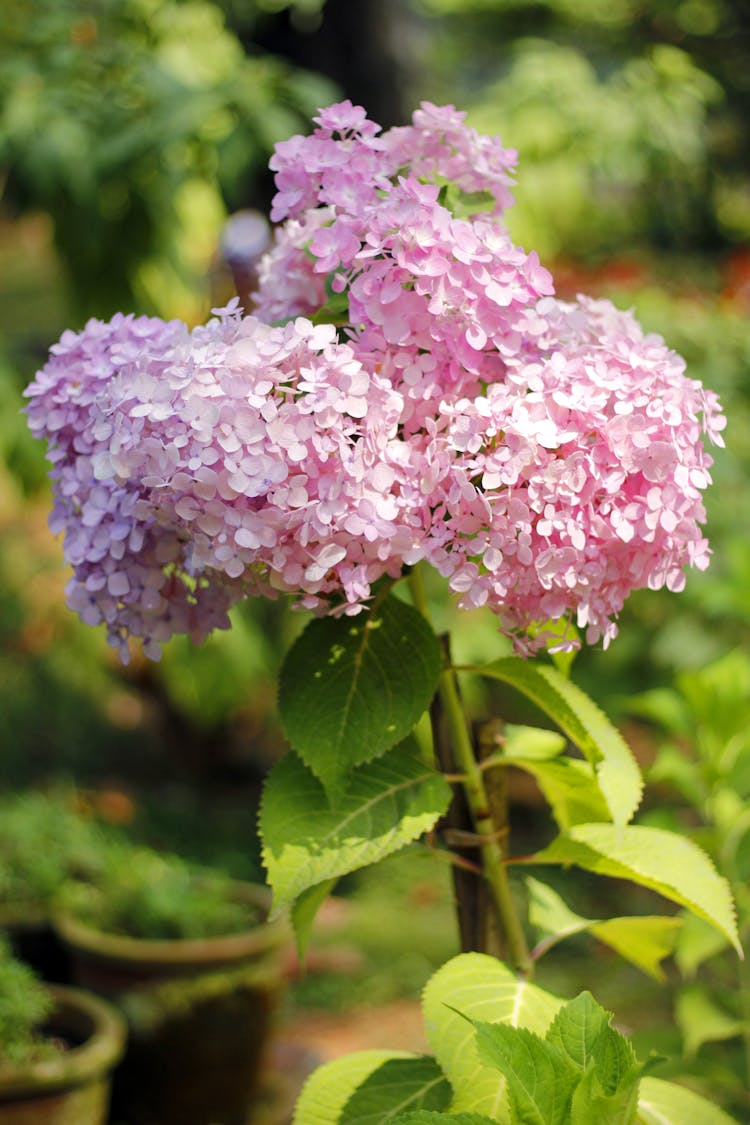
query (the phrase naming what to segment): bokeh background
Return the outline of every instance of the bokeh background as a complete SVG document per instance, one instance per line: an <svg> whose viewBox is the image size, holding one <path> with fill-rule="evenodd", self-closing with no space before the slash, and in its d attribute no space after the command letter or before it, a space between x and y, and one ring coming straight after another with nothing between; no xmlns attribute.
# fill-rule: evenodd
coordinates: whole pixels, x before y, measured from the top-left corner
<svg viewBox="0 0 750 1125"><path fill-rule="evenodd" d="M220 245L226 220L240 209L267 211L273 189L266 163L276 141L306 130L316 107L345 96L361 104L385 127L405 122L420 99L456 104L481 131L496 133L520 155L511 233L526 249L537 248L565 297L580 291L611 296L686 356L691 374L719 392L728 416L727 449L719 452L708 507L714 561L706 574L692 574L683 594L636 593L621 617L621 635L608 653L584 652L576 663L576 678L629 730L647 762L652 751L649 728L633 721L632 694L660 688L747 645L750 599L750 7L725 0L104 0L5 0L0 25L0 791L68 780L92 793L105 817L129 821L144 838L244 876L260 876L254 818L262 776L284 747L275 718L275 674L284 650L302 622L281 604L248 603L234 611L234 627L199 649L175 639L157 666L138 656L124 669L98 632L82 625L64 606L61 548L46 528L49 494L42 448L27 435L21 393L63 329L123 309L198 322L234 291ZM472 630L472 642L490 654L499 644L491 620ZM522 792L527 818L534 821L535 793Z"/></svg>

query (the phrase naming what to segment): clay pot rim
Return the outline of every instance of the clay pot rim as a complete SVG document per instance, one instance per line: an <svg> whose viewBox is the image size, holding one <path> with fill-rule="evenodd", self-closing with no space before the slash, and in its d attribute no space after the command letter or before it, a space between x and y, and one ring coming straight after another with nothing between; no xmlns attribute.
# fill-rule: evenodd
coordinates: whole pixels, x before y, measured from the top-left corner
<svg viewBox="0 0 750 1125"><path fill-rule="evenodd" d="M55 999L55 1008L45 1023L52 1035L80 1031L81 1023L90 1025L91 1030L84 1042L61 1052L52 1058L30 1063L8 1073L0 1078L0 1103L73 1088L98 1080L112 1070L124 1054L127 1032L124 1019L109 1002L83 989L49 983L46 987Z"/></svg>
<svg viewBox="0 0 750 1125"><path fill-rule="evenodd" d="M277 949L287 938L287 928L283 919L263 920L246 930L231 934L200 938L150 939L110 933L97 929L94 924L82 921L69 912L56 909L52 917L54 927L66 948L85 954L88 960L118 960L138 964L145 972L151 967L155 973L165 966L188 966L192 964L208 967L234 961L241 962L256 959ZM270 892L263 886L235 881L232 885L237 897L261 908L267 916L271 901Z"/></svg>

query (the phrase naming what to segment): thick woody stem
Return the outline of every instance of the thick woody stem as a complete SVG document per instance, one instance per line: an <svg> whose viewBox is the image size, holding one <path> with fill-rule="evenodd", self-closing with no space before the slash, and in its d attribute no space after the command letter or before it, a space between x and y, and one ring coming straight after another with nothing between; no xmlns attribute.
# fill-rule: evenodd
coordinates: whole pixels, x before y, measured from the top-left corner
<svg viewBox="0 0 750 1125"><path fill-rule="evenodd" d="M442 637L444 666L440 679L436 703L432 713L436 755L443 771L462 774L461 791L463 800L454 802L451 828L460 830L468 812L468 832L464 838L472 844L471 855L479 857L484 879L477 889L466 881L473 878L470 873L460 872L456 886L459 927L464 948L477 948L501 956L520 972L531 973L532 965L525 937L511 893L506 869L504 840L507 834L506 798L496 770L483 771L480 765L496 735L496 729L492 724L480 730L476 750L460 698L455 673L451 665L448 637ZM426 615L427 607L420 577L412 573L410 580L415 606Z"/></svg>

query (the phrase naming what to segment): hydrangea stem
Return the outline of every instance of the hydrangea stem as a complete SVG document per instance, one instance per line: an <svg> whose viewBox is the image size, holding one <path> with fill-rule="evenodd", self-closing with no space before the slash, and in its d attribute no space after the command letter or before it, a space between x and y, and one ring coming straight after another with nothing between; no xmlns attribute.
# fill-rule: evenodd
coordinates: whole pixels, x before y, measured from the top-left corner
<svg viewBox="0 0 750 1125"><path fill-rule="evenodd" d="M513 900L507 875L503 846L497 831L506 826L495 824L483 771L480 767L464 709L459 694L455 672L451 664L448 637L442 639L445 657L445 665L441 674L438 690L442 713L454 765L462 777L462 786L477 839L482 871L497 918L508 961L520 972L531 973L532 964L522 926ZM410 586L415 606L428 618L429 613L421 575L417 569L410 574Z"/></svg>

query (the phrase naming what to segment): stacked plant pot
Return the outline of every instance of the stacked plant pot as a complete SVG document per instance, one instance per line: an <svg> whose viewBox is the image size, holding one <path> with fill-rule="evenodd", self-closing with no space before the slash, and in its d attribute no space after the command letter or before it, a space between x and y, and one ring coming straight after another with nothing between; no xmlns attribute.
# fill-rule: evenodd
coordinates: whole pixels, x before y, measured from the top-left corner
<svg viewBox="0 0 750 1125"><path fill-rule="evenodd" d="M151 940L104 932L66 912L56 916L57 931L70 954L76 983L114 1001L127 1018L129 1031L128 1048L114 1079L111 1120L129 1125L246 1125L258 1088L266 1045L281 986L280 947L286 936L283 926L266 921L270 901L264 888L233 883L233 893L256 910L258 924L242 933L199 939Z"/></svg>

